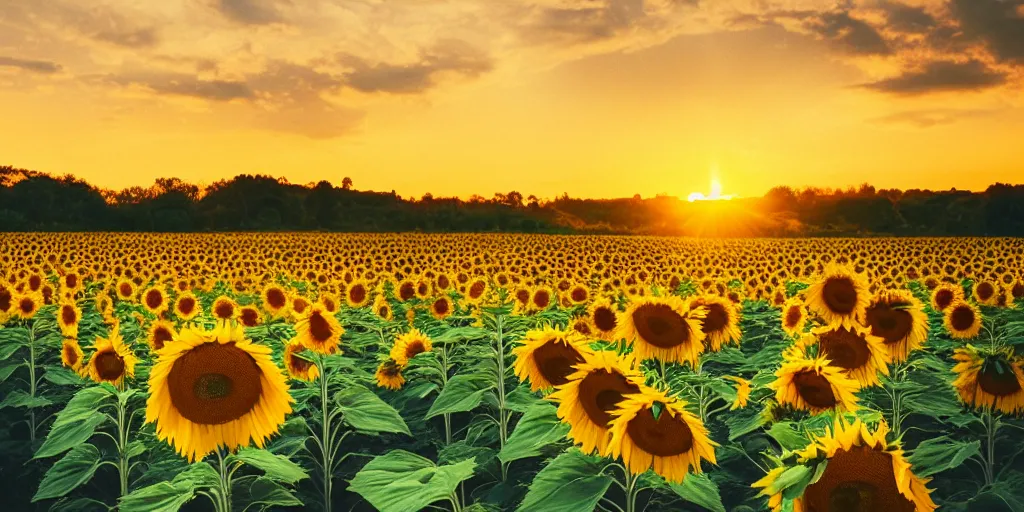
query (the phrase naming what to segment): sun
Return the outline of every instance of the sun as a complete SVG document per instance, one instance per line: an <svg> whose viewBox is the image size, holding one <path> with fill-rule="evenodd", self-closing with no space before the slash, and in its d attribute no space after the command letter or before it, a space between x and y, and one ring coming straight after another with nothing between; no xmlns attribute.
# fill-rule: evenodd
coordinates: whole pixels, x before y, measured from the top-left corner
<svg viewBox="0 0 1024 512"><path fill-rule="evenodd" d="M722 194L722 185L719 179L713 173L710 182L710 189L709 194L705 195L703 192L694 192L688 195L687 199L689 202L702 201L729 200L736 196L732 195L726 195Z"/></svg>

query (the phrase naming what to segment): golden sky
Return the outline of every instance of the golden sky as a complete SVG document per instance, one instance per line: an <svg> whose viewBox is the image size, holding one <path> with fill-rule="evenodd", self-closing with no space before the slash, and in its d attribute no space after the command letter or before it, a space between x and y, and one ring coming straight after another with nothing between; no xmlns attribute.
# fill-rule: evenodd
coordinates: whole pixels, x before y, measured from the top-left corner
<svg viewBox="0 0 1024 512"><path fill-rule="evenodd" d="M246 172L283 176L295 184L352 177L356 189L395 191L404 196L492 194L514 190L548 199L566 192L576 197L681 196L706 189L713 173L728 194L759 195L774 185L840 187L869 182L880 188L983 189L994 181L1024 183L1024 100L1024 0L855 0L169 0L158 2L131 0L0 0L0 164L81 177L101 187L149 186L157 177L175 176L202 184Z"/></svg>

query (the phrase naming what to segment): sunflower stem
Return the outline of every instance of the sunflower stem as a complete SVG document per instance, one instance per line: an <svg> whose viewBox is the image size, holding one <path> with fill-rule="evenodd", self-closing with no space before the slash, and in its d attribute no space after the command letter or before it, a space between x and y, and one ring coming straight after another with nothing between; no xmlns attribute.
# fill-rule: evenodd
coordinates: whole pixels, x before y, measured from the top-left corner
<svg viewBox="0 0 1024 512"><path fill-rule="evenodd" d="M505 353L503 339L503 324L504 316L500 314L495 316L498 373L497 380L499 419L498 425L499 429L499 451L504 448L507 441L508 433L508 421L511 416L506 414L505 372ZM501 465L502 481L506 481L508 470L507 464L503 463Z"/></svg>
<svg viewBox="0 0 1024 512"><path fill-rule="evenodd" d="M29 377L30 391L30 397L34 400L36 395L37 387L35 375L36 371L35 334L35 321L29 326L29 338L28 342L30 351L29 367L30 379ZM29 427L30 442L34 443L36 439L36 421L34 408L29 408Z"/></svg>
<svg viewBox="0 0 1024 512"><path fill-rule="evenodd" d="M985 478L986 487L993 485L995 473L994 471L995 461L995 439L999 426L998 421L993 414L993 406L987 406L984 410L984 420L986 435Z"/></svg>
<svg viewBox="0 0 1024 512"><path fill-rule="evenodd" d="M322 412L320 447L322 452L323 484L324 512L330 512L332 507L331 495L333 467L332 454L329 444L331 440L331 418L328 407L329 381L328 369L323 355L317 357L320 374L320 389Z"/></svg>
<svg viewBox="0 0 1024 512"><path fill-rule="evenodd" d="M626 503L625 512L635 512L636 508L636 499L639 493L637 485L640 475L633 475L623 467L626 477Z"/></svg>
<svg viewBox="0 0 1024 512"><path fill-rule="evenodd" d="M116 421L117 433L116 447L118 451L118 461L117 466L119 475L120 489L120 497L128 495L129 458L127 454L128 423L131 419L127 412L127 400L122 401L119 397L117 407L117 419Z"/></svg>
<svg viewBox="0 0 1024 512"><path fill-rule="evenodd" d="M442 344L440 350L442 361L441 375L442 385L442 390L447 386L449 369L448 348L448 344ZM452 442L451 419L451 413L444 413L443 416L445 432L445 444L449 446Z"/></svg>

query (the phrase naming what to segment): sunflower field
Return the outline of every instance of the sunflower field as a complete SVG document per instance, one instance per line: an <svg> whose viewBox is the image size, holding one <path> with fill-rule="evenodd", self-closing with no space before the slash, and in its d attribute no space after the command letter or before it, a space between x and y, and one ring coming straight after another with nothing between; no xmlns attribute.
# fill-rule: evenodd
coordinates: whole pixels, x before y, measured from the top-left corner
<svg viewBox="0 0 1024 512"><path fill-rule="evenodd" d="M0 235L0 480L5 510L104 511L236 510L641 512L661 510L853 512L1024 511L1024 299L1024 240L991 238L710 240L598 236L368 234L116 234L27 233Z"/></svg>

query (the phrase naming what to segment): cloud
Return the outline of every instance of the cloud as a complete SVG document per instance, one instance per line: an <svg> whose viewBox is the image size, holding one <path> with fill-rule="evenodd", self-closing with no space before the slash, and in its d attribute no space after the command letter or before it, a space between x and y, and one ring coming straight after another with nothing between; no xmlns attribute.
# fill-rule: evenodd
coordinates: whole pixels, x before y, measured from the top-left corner
<svg viewBox="0 0 1024 512"><path fill-rule="evenodd" d="M116 29L103 30L89 34L95 40L109 43L118 46L129 48L143 48L156 46L159 41L158 33L155 28L148 28L118 30Z"/></svg>
<svg viewBox="0 0 1024 512"><path fill-rule="evenodd" d="M419 58L416 62L401 64L383 63L369 64L364 59L345 54L339 55L338 61L352 70L345 74L345 85L362 92L372 93L379 92L398 94L415 94L424 92L436 85L437 76L446 73L452 73L473 78L489 71L493 68L493 63L487 56L459 41L444 41L427 50L421 51Z"/></svg>
<svg viewBox="0 0 1024 512"><path fill-rule="evenodd" d="M808 18L805 24L815 33L846 52L859 55L887 55L892 52L887 42L875 28L863 20L853 17L848 11L836 11L823 13Z"/></svg>
<svg viewBox="0 0 1024 512"><path fill-rule="evenodd" d="M220 102L241 99L253 99L253 92L245 82L222 80L201 80L191 75L172 73L140 73L124 75L110 75L99 78L101 82L115 83L124 86L139 86L161 95L185 96Z"/></svg>
<svg viewBox="0 0 1024 512"><path fill-rule="evenodd" d="M963 31L967 36L983 40L995 57L1001 60L1024 65L1024 0L951 0L950 8Z"/></svg>
<svg viewBox="0 0 1024 512"><path fill-rule="evenodd" d="M0 56L0 67L12 67L34 72L39 73L48 74L55 73L61 70L61 66L53 62L47 61L19 59L17 58Z"/></svg>
<svg viewBox="0 0 1024 512"><path fill-rule="evenodd" d="M885 116L872 119L871 121L879 124L894 125L908 125L919 128L930 128L935 126L951 124L964 119L973 118L991 115L993 111L983 110L951 109L933 109L931 110L920 110L899 112Z"/></svg>
<svg viewBox="0 0 1024 512"><path fill-rule="evenodd" d="M214 0L216 8L226 17L234 21L246 24L266 24L283 21L283 20L277 8L275 0Z"/></svg>
<svg viewBox="0 0 1024 512"><path fill-rule="evenodd" d="M863 87L882 92L903 95L914 95L944 91L964 91L984 89L1003 84L1007 81L1007 75L992 69L983 62L974 59L962 62L948 61L933 61L914 69L908 70L898 76L863 85Z"/></svg>
<svg viewBox="0 0 1024 512"><path fill-rule="evenodd" d="M883 1L878 5L885 13L889 28L900 32L911 33L923 33L935 28L938 24L938 20L924 8L919 6L911 6L899 2L887 1Z"/></svg>

